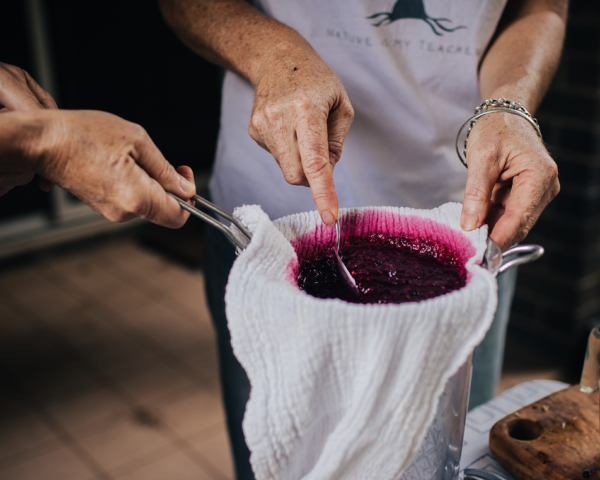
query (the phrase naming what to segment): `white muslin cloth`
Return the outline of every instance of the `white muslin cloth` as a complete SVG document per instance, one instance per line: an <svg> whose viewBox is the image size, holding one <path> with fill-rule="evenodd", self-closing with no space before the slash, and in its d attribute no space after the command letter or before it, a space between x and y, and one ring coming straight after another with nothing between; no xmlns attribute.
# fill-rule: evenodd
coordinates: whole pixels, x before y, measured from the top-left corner
<svg viewBox="0 0 600 480"><path fill-rule="evenodd" d="M447 242L470 244L471 255L466 265L468 280L466 287L445 295L415 303L376 305L351 304L337 299L317 299L299 290L291 272L297 257L290 241L308 234L320 239L330 230L322 224L317 212L292 215L272 222L259 206L246 206L236 209L235 214L253 233L252 240L233 265L226 290L226 310L234 353L246 371L252 387L243 423L245 438L251 453L251 464L257 480L312 480L355 479L398 480L417 452L436 411L438 400L448 379L458 370L484 336L492 321L497 302L496 281L490 273L479 266L485 250L487 227L463 233L459 225L461 205L451 203L432 210L380 207L341 210L341 214L364 212L375 218L374 225L389 228L392 221L395 229L425 236L439 224L447 225ZM413 229L416 217L426 220Z"/></svg>

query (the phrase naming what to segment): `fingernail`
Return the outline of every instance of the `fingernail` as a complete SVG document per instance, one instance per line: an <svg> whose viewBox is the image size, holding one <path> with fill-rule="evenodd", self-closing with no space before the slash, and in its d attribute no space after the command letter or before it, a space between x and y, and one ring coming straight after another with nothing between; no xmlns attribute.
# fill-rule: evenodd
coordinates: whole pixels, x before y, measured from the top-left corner
<svg viewBox="0 0 600 480"><path fill-rule="evenodd" d="M181 178L181 187L184 193L189 194L190 194L194 191L195 187L194 183L191 182L183 177L179 177Z"/></svg>
<svg viewBox="0 0 600 480"><path fill-rule="evenodd" d="M473 230L478 227L478 216L476 213L468 212L464 212L461 217L461 226L463 230L468 231Z"/></svg>
<svg viewBox="0 0 600 480"><path fill-rule="evenodd" d="M330 212L327 211L322 214L322 221L326 224L324 225L330 226L334 225L335 221L334 217L333 216Z"/></svg>

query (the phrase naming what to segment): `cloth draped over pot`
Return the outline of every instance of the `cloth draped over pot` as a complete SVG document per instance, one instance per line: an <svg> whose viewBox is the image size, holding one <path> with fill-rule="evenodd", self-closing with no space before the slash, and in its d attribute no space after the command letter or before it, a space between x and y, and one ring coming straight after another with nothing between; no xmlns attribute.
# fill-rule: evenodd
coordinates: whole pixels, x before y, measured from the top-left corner
<svg viewBox="0 0 600 480"><path fill-rule="evenodd" d="M316 299L299 290L295 276L299 259L291 242L308 238L319 244L333 243L336 230L323 225L316 211L293 215L272 222L259 206L245 206L233 212L252 232L252 240L233 265L226 290L226 310L234 353L248 374L251 392L243 423L245 438L251 453L251 463L257 480L295 480L356 479L397 480L413 460L433 419L439 398L448 379L455 373L481 341L491 324L497 303L496 282L492 275L480 266L486 246L487 226L471 232L462 232L459 223L461 204L446 204L432 210L379 207L340 210L343 218L353 219L354 233L384 232L427 240L431 244L446 245L464 259L467 272L467 286L451 293L419 302L379 305L352 304L336 299Z"/></svg>

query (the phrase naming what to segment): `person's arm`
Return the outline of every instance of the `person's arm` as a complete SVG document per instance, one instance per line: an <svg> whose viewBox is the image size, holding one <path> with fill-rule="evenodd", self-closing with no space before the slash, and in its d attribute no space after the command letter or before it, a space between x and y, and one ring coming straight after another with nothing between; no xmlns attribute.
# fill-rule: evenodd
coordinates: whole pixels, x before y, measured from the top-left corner
<svg viewBox="0 0 600 480"><path fill-rule="evenodd" d="M138 216L168 227L178 227L184 224L189 214L180 208L177 202L166 194L164 189L187 200L195 194L192 170L182 166L176 171L164 158L142 127L106 113L86 111L59 111L53 98L27 72L16 66L0 63L0 197L16 186L27 184L37 173L40 177L40 187L47 192L56 183L78 197L97 212L116 222L123 222Z"/></svg>
<svg viewBox="0 0 600 480"><path fill-rule="evenodd" d="M492 238L504 249L524 239L545 207L558 193L560 188L557 167L531 125L524 119L508 113L493 113L478 120L469 138L467 151L468 175L461 224L466 231L480 226L485 222L489 224ZM509 0L496 33L480 67L480 85L482 100L503 98L521 103L533 116L547 90L558 65L565 33L568 0Z"/></svg>
<svg viewBox="0 0 600 480"><path fill-rule="evenodd" d="M11 111L0 114L0 195L19 184L26 183L36 174L64 188L82 200L98 213L115 222L124 222L138 216L168 227L177 228L184 224L189 214L181 208L176 201L165 193L165 189L187 200L195 194L192 170L188 167L181 167L176 171L165 159L144 130L139 126L107 113L91 111L70 111L51 109L35 109L27 111Z"/></svg>
<svg viewBox="0 0 600 480"><path fill-rule="evenodd" d="M325 224L332 225L338 214L338 202L333 179L333 169L341 155L344 141L354 115L353 111L341 81L323 61L305 39L294 30L262 14L243 0L158 0L166 20L183 41L193 50L209 60L237 73L250 81L255 89L255 100L248 133L260 146L272 154L282 170L285 179L289 184L310 186L315 203Z"/></svg>
<svg viewBox="0 0 600 480"><path fill-rule="evenodd" d="M57 105L52 96L35 81L28 72L18 67L0 62L0 113L12 111L25 111L45 109L56 109ZM23 185L29 183L35 175L31 172L25 173L16 173L0 173L0 195L4 194L15 186ZM39 185L42 190L48 191L53 187L52 183L40 176Z"/></svg>
<svg viewBox="0 0 600 480"><path fill-rule="evenodd" d="M45 109L57 109L56 103L50 94L45 90L24 70L18 67L0 62L0 112Z"/></svg>

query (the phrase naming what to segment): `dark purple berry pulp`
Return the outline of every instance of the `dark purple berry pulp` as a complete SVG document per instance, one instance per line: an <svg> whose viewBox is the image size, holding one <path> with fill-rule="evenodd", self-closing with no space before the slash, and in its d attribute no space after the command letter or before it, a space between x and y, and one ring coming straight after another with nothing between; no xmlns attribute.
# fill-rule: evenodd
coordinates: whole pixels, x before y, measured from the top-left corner
<svg viewBox="0 0 600 480"><path fill-rule="evenodd" d="M321 232L317 241L314 235L293 242L299 258L295 271L299 288L316 298L338 298L352 303L375 304L414 302L442 295L464 287L468 278L465 264L473 249L466 238L448 227L431 221L413 217L427 226L427 236L415 236L426 232L404 231L388 227L387 232L381 233L368 232L363 222L350 221L342 235L341 257L356 281L360 291L358 296L345 284L340 274L333 250L335 234L328 236Z"/></svg>

